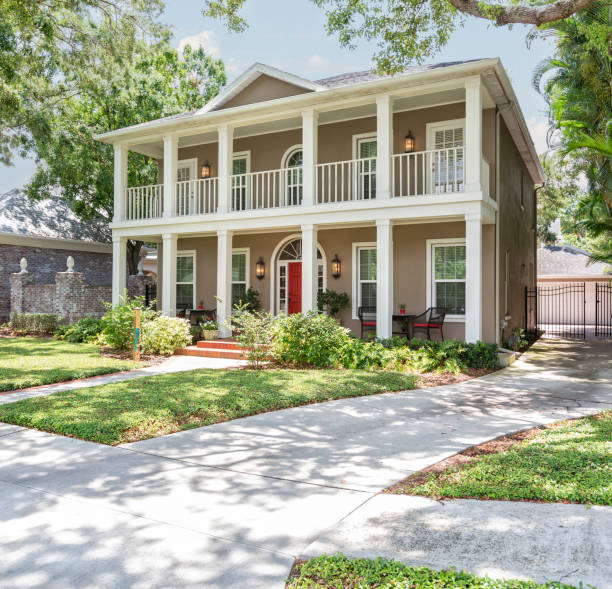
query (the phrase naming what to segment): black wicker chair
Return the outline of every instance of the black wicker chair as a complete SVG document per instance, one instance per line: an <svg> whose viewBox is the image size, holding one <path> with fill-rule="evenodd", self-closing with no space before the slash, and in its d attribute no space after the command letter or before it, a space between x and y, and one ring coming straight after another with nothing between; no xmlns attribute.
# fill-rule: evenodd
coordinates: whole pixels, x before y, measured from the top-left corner
<svg viewBox="0 0 612 589"><path fill-rule="evenodd" d="M413 334L418 331L426 333L426 339L431 340L431 330L439 330L441 338L444 341L443 326L446 313L446 308L436 307L429 308L423 313L415 317L412 324Z"/></svg>

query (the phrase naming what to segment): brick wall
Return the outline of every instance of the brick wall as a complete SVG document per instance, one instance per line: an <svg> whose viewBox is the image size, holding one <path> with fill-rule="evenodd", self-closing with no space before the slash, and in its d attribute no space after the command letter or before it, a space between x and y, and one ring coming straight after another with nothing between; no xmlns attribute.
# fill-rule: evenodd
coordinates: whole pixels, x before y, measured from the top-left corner
<svg viewBox="0 0 612 589"><path fill-rule="evenodd" d="M0 321L6 320L10 311L10 275L20 271L19 261L24 256L28 262L28 269L36 278L36 283L51 285L54 290L55 274L66 270L66 259L70 254L75 260L75 269L82 273L87 284L91 286L106 286L111 283L112 269L112 254L108 253L84 252L62 249L56 249L4 244L0 244ZM36 301L32 301L32 305L36 308Z"/></svg>

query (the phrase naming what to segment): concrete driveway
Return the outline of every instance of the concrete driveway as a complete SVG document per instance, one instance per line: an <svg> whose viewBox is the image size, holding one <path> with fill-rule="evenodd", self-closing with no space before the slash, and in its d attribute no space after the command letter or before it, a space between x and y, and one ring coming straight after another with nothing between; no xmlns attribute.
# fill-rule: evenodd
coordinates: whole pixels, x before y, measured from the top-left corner
<svg viewBox="0 0 612 589"><path fill-rule="evenodd" d="M595 343L548 342L539 343L510 368L486 377L451 386L345 400L270 413L118 447L109 447L0 424L0 579L5 587L149 587L282 587L294 557L305 552L309 544L330 534L339 522L368 502L379 490L409 474L469 446L505 433L569 417L591 414L612 405L612 347Z"/></svg>

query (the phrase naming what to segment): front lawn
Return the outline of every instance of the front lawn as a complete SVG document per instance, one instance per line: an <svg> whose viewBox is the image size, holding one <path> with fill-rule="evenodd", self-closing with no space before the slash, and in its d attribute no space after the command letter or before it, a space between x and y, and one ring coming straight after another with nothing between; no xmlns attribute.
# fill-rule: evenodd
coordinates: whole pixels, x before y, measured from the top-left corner
<svg viewBox="0 0 612 589"><path fill-rule="evenodd" d="M518 500L584 503L606 505L612 504L612 410L608 410L590 417L562 422L528 436L523 441L512 443L500 452L479 455L478 447L467 454L473 456L461 464L437 471L413 475L390 489L391 493L421 495L436 498L469 498L503 500Z"/></svg>
<svg viewBox="0 0 612 589"><path fill-rule="evenodd" d="M436 571L426 567L411 567L396 561L379 558L375 560L361 558L353 559L339 554L335 556L324 555L302 563L297 563L292 572L292 577L287 581L286 589L339 589L343 588L362 589L376 588L381 589L453 589L457 588L472 589L544 589L548 588L563 589L575 589L574 586L556 583L540 584L531 581L509 580L502 581L484 577L478 577L466 572L458 572L454 570Z"/></svg>
<svg viewBox="0 0 612 589"><path fill-rule="evenodd" d="M134 362L102 356L99 347L91 344L78 344L42 338L20 337L18 338L0 338L0 391L5 391L71 380L130 369L138 366Z"/></svg>
<svg viewBox="0 0 612 589"><path fill-rule="evenodd" d="M350 370L218 370L206 369L137 379L129 381L84 389L63 392L0 406L0 421L112 445L134 441L265 412L317 402L414 388L414 377L403 373Z"/></svg>

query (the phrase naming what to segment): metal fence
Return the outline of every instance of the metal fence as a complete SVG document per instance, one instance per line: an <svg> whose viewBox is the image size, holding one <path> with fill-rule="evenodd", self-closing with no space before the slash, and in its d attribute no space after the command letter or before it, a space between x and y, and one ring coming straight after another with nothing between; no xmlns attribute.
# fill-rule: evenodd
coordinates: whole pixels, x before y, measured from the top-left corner
<svg viewBox="0 0 612 589"><path fill-rule="evenodd" d="M595 292L596 294L595 307L595 335L598 337L612 337L612 283L597 283Z"/></svg>
<svg viewBox="0 0 612 589"><path fill-rule="evenodd" d="M568 283L559 285L541 286L532 288L526 287L525 296L525 306L526 330L532 330L534 327L545 331L546 336L575 339L586 339L586 306L585 283Z"/></svg>

